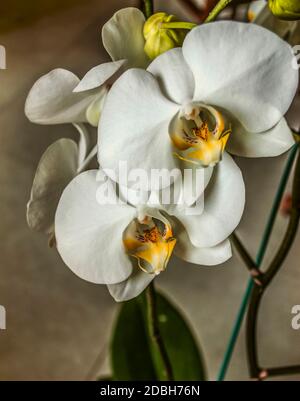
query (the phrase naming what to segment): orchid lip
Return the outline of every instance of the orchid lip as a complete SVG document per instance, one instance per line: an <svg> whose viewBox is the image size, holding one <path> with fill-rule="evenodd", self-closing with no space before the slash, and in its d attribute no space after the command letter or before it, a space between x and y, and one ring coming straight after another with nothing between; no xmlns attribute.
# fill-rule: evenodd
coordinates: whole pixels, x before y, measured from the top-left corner
<svg viewBox="0 0 300 401"><path fill-rule="evenodd" d="M139 268L146 273L158 275L165 270L173 251L176 241L173 235L172 229L170 224L149 216L145 216L142 220L135 218L127 227L123 235L123 244L128 255L136 259Z"/></svg>
<svg viewBox="0 0 300 401"><path fill-rule="evenodd" d="M180 111L173 119L170 125L170 137L175 148L174 156L178 157L181 160L206 167L215 165L221 160L226 144L231 133L231 126L227 127L225 119L221 112L212 106L201 103L193 102L185 104Z"/></svg>

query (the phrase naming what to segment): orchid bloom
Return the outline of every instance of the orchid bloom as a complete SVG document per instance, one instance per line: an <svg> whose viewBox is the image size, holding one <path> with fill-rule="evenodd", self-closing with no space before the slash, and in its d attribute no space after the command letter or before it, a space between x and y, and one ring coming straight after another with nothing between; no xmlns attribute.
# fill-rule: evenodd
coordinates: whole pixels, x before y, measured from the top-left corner
<svg viewBox="0 0 300 401"><path fill-rule="evenodd" d="M81 80L73 73L64 69L55 69L37 80L30 91L25 104L25 113L29 120L35 123L42 124L88 123L97 128L102 107L108 90L106 83L126 64L127 67L145 67L150 63L144 51L143 27L145 22L145 18L142 12L136 8L127 8L118 11L103 27L102 32L103 44L113 61L101 64L91 69Z"/></svg>
<svg viewBox="0 0 300 401"><path fill-rule="evenodd" d="M78 144L71 139L61 139L50 145L43 155L37 167L31 191L30 199L27 205L27 221L30 228L50 235L50 242L54 237L54 216L60 196L64 188L78 172L82 171L97 151L97 147L91 148L94 141L84 123L88 123L94 127L98 125L101 110L108 91L106 83L109 78L117 72L124 62L120 61L115 63L107 63L96 67L81 80L71 72L63 69L56 69L41 77L32 87L26 100L25 113L30 121L40 124L55 124L72 123L79 133L79 139Z"/></svg>
<svg viewBox="0 0 300 401"><path fill-rule="evenodd" d="M25 114L31 122L47 125L69 123L88 123L94 127L98 126L101 111L108 89L106 83L120 68L124 64L124 60L119 60L121 61L105 63L98 66L89 71L81 81L76 75L69 71L64 69L55 69L38 79L31 89L26 100L25 107Z"/></svg>
<svg viewBox="0 0 300 401"><path fill-rule="evenodd" d="M201 25L193 29L186 37L182 48L172 49L156 58L150 65L147 70L131 69L124 73L115 83L108 94L98 129L98 156L103 168L117 172L119 161L127 161L129 170L136 168L153 169L174 169L181 160L200 167L213 166L220 161L225 150L239 156L253 157L276 156L288 150L294 143L292 134L283 116L287 111L294 97L298 83L298 72L292 68L293 57L290 46L271 32L255 25L229 21L224 21Z"/></svg>
<svg viewBox="0 0 300 401"><path fill-rule="evenodd" d="M54 234L54 216L60 196L65 187L77 174L81 172L95 154L96 149L91 149L92 138L83 123L87 123L94 127L98 126L102 108L108 92L108 83L125 65L141 67L148 65L149 61L144 51L144 41L142 32L145 19L141 11L135 8L128 8L118 12L103 26L102 35L104 45L113 60L112 62L104 63L93 68L80 80L74 73L64 69L55 69L38 79L31 89L26 100L25 113L30 121L40 124L55 124L72 123L79 132L80 138L78 144L69 139L61 139L51 145L44 153L39 163L32 186L30 198L27 207L27 218L28 224L32 229L46 233L52 238Z"/></svg>
<svg viewBox="0 0 300 401"><path fill-rule="evenodd" d="M205 204L202 213L190 215L182 208L157 206L153 207L146 204L133 205L129 201L117 203L113 183L108 177L103 183L103 172L96 170L90 170L76 176L66 188L61 196L55 218L55 232L58 250L66 265L79 277L90 282L107 285L112 296L118 301L125 301L140 294L156 275L166 270L169 261L173 253L184 260L201 265L216 265L224 262L231 257L231 247L228 238L239 222L244 208L245 194L243 179L240 171L229 155L225 155L223 163L217 166L205 190ZM231 201L233 192L235 193L234 206ZM99 173L102 177L99 184Z"/></svg>

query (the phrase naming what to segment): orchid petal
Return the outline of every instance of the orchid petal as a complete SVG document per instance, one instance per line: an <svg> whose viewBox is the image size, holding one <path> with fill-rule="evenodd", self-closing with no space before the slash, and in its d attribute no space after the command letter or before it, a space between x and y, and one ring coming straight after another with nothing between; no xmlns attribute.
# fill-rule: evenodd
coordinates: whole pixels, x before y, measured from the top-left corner
<svg viewBox="0 0 300 401"><path fill-rule="evenodd" d="M74 123L87 122L86 115L86 110L95 98L96 93L92 91L81 93L73 93L74 88L80 83L79 78L75 76L72 72L62 69L55 69L38 79L31 89L26 100L25 109L25 113L29 120L35 123L42 124L51 124Z"/></svg>
<svg viewBox="0 0 300 401"><path fill-rule="evenodd" d="M90 134L85 125L83 124L73 124L73 125L76 129L77 130L79 135L78 148L78 166L82 164L87 156L88 150L90 146Z"/></svg>
<svg viewBox="0 0 300 401"><path fill-rule="evenodd" d="M279 122L282 117L287 111L295 95L298 83L298 71L293 66L294 57L290 46L275 34L254 24L248 24L230 21L222 21L202 25L192 30L187 36L183 45L183 54L195 77L195 87L194 100L200 101L224 108L231 113L251 132L262 132L270 129Z"/></svg>
<svg viewBox="0 0 300 401"><path fill-rule="evenodd" d="M150 283L155 277L155 275L146 273L141 270L137 266L130 277L126 280L118 284L108 285L108 289L110 293L117 302L121 302L129 300L136 297L141 294L144 290Z"/></svg>
<svg viewBox="0 0 300 401"><path fill-rule="evenodd" d="M27 206L27 219L29 227L35 230L44 232L48 234L52 232L53 228L55 213L61 194L64 189L76 174L78 162L78 148L75 142L70 139L60 139L49 146L43 155L38 165L34 179L30 199Z"/></svg>
<svg viewBox="0 0 300 401"><path fill-rule="evenodd" d="M291 131L287 124L286 120L283 117L276 126L265 132L259 133L253 133L249 132L237 121L233 122L232 128L233 132L227 145L227 151L237 156L250 157L270 157L277 156L285 152L293 146L295 142Z"/></svg>
<svg viewBox="0 0 300 401"><path fill-rule="evenodd" d="M232 251L230 242L228 239L214 246L210 247L197 247L192 244L186 231L184 229L176 232L177 242L176 246L174 250L174 254L178 257L188 262L193 263L198 265L211 266L217 265L225 262L232 257Z"/></svg>
<svg viewBox="0 0 300 401"><path fill-rule="evenodd" d="M93 68L89 71L86 74L78 84L73 90L73 92L80 92L97 88L104 84L107 80L113 76L126 62L126 60L119 60L117 61L109 62L101 64Z"/></svg>
<svg viewBox="0 0 300 401"><path fill-rule="evenodd" d="M86 118L90 125L94 127L98 127L99 122L100 118L104 105L108 91L107 87L103 86L99 91L99 93L88 107L86 111Z"/></svg>
<svg viewBox="0 0 300 401"><path fill-rule="evenodd" d="M173 155L172 146L168 131L169 122L178 109L177 105L164 97L156 80L150 73L139 69L132 69L127 71L118 79L109 92L103 110L98 130L99 150L98 156L102 167L110 176L112 171L117 175L111 178L116 180L122 169L119 162L126 162L126 168L129 173L134 169L142 169L150 178L151 169L166 169L171 170L177 166L177 161ZM122 185L131 186L130 183L122 182ZM147 182L144 187L149 187Z"/></svg>
<svg viewBox="0 0 300 401"><path fill-rule="evenodd" d="M223 159L214 169L213 175L204 193L197 203L191 207L183 210L175 210L174 215L181 222L185 228L193 245L197 247L211 247L216 245L225 240L234 230L237 226L241 218L244 209L245 201L245 190L243 178L240 169L229 155L225 152L223 155Z"/></svg>
<svg viewBox="0 0 300 401"><path fill-rule="evenodd" d="M127 59L130 67L134 67L145 68L149 64L149 60L144 50L145 41L143 35L143 27L145 22L145 18L142 12L138 9L133 7L122 9L115 13L111 19L106 23L104 25L102 29L102 39L104 47L112 59L114 61L122 59Z"/></svg>
<svg viewBox="0 0 300 401"><path fill-rule="evenodd" d="M94 283L115 284L125 280L132 274L132 264L124 249L123 242L123 232L135 215L135 209L125 204L119 204L110 191L114 187L109 180L104 184L99 178L99 170L90 170L79 175L70 183L63 193L58 206L55 221L55 231L58 251L66 264L76 275L83 279Z"/></svg>
<svg viewBox="0 0 300 401"><path fill-rule="evenodd" d="M156 58L150 65L147 70L155 76L160 84L163 93L171 100L179 104L182 104L189 101L193 98L194 88L195 87L193 74L185 60L182 54L182 48L174 48Z"/></svg>

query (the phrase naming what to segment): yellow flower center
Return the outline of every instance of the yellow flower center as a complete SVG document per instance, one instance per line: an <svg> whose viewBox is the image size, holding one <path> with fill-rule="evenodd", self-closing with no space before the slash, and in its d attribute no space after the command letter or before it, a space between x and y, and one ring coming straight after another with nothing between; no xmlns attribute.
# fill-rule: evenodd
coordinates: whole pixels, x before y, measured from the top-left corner
<svg viewBox="0 0 300 401"><path fill-rule="evenodd" d="M150 274L158 274L166 269L168 263L177 240L173 236L172 228L167 222L163 222L154 218L146 216L142 221L135 219L132 221L126 229L123 235L123 243L126 250L127 254L137 259L139 268L143 271Z"/></svg>
<svg viewBox="0 0 300 401"><path fill-rule="evenodd" d="M225 121L223 115L213 107L199 103L188 104L174 119L170 125L170 137L176 149L175 156L184 161L205 167L209 166L213 166L220 161L230 134L231 134L231 127L226 127Z"/></svg>

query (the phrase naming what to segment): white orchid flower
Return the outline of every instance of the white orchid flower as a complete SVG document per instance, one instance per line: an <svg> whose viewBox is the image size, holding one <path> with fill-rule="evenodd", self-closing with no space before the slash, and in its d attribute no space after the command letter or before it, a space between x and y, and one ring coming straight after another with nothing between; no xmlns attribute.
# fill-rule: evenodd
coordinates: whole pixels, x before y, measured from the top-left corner
<svg viewBox="0 0 300 401"><path fill-rule="evenodd" d="M177 166L179 160L189 161L190 165L213 166L220 160L225 148L234 154L249 157L276 156L288 150L294 142L291 132L283 116L287 111L296 92L298 81L298 72L291 67L293 57L290 46L272 33L255 25L228 21L224 21L201 25L193 29L186 37L182 48L173 49L161 55L152 62L146 71L135 69L128 70L115 82L108 95L98 129L99 141L98 155L102 168L118 172L119 161L127 161L129 171L136 168L171 170Z"/></svg>
<svg viewBox="0 0 300 401"><path fill-rule="evenodd" d="M100 115L108 90L107 82L122 66L125 62L123 59L115 62L104 63L95 67L85 75L81 81L76 75L69 71L61 68L55 69L38 79L31 89L26 100L25 107L25 113L29 120L35 123L42 124L87 123L97 128Z"/></svg>
<svg viewBox="0 0 300 401"><path fill-rule="evenodd" d="M87 123L97 127L104 101L108 91L107 83L126 63L126 67L145 67L150 63L144 51L143 26L145 22L145 18L142 12L136 8L127 8L118 11L103 27L102 32L103 44L113 61L101 64L91 69L81 81L76 75L65 69L58 68L39 78L30 91L25 104L25 113L29 120L35 123L42 124Z"/></svg>
<svg viewBox="0 0 300 401"><path fill-rule="evenodd" d="M181 208L172 207L172 215L167 213L165 207L136 206L126 203L117 203L113 181L108 180L99 182L99 170L91 170L76 176L66 188L61 196L55 218L55 231L57 242L57 248L66 265L79 277L90 282L107 285L110 292L117 301L124 301L139 295L157 274L165 270L172 253L189 262L202 265L216 265L224 262L231 257L231 248L228 237L238 224L244 208L245 196L244 185L241 172L229 155L225 155L223 162L214 169L213 176L205 190L205 200L203 213L191 215Z"/></svg>
<svg viewBox="0 0 300 401"><path fill-rule="evenodd" d="M148 65L149 61L144 51L144 41L142 32L145 19L141 11L134 8L128 8L118 12L104 25L102 33L104 45L112 58L113 62L104 63L93 68L80 80L76 75L65 69L55 69L38 79L31 89L26 100L25 113L30 121L40 124L55 124L72 123L78 131L80 136L78 144L69 139L61 139L51 145L45 152L40 161L34 179L30 199L27 206L27 218L28 224L32 229L46 233L53 239L54 227L54 217L57 205L62 192L67 185L78 173L83 171L97 151L96 146L91 150L91 143L94 142L83 123L87 123L94 127L98 125L102 109L108 90L108 83L125 65L142 67Z"/></svg>

